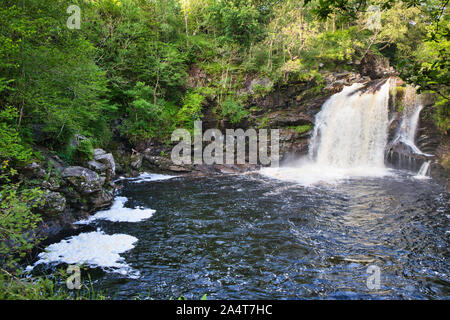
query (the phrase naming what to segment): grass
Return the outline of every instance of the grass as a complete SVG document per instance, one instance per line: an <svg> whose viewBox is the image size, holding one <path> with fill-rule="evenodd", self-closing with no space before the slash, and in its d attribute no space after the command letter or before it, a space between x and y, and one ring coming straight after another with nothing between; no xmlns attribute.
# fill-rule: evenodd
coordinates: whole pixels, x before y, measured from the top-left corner
<svg viewBox="0 0 450 320"><path fill-rule="evenodd" d="M110 299L104 293L94 290L90 276L88 282L83 284L80 290L69 290L66 286L61 272L57 272L56 275L24 278L20 278L10 273L5 270L1 269L0 274L0 300L105 300Z"/></svg>

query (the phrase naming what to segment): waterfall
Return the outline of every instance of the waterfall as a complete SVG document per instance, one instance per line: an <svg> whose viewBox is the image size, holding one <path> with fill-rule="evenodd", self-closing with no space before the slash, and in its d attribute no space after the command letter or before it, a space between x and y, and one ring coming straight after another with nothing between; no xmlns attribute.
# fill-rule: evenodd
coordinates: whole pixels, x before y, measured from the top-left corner
<svg viewBox="0 0 450 320"><path fill-rule="evenodd" d="M261 174L280 179L294 181L306 185L310 185L319 182L335 182L339 180L357 176L380 176L388 174L384 164L384 155L387 142L389 121L388 117L389 87L389 80L378 91L372 92L364 91L363 84L358 83L348 86L325 102L320 112L316 115L314 131L310 143L308 156L280 168L265 168L261 170Z"/></svg>
<svg viewBox="0 0 450 320"><path fill-rule="evenodd" d="M399 169L406 169L417 172L420 165L424 166L426 161L433 155L422 152L416 145L415 140L418 126L420 118L420 114L423 108L423 104L420 96L416 94L415 88L411 86L406 86L405 91L405 95L403 99L403 108L401 120L394 138L389 144L387 148L387 160Z"/></svg>
<svg viewBox="0 0 450 320"><path fill-rule="evenodd" d="M420 113L423 108L422 104L419 105L405 108L403 114L401 124L399 128L396 136L392 143L393 144L399 143L399 142L403 143L409 147L413 153L423 155L427 155L420 150L415 144L415 138L417 130L417 127L419 120Z"/></svg>
<svg viewBox="0 0 450 320"><path fill-rule="evenodd" d="M423 163L417 175L415 176L414 177L418 179L425 179L429 178L428 174L431 161L427 161Z"/></svg>
<svg viewBox="0 0 450 320"><path fill-rule="evenodd" d="M313 136L310 143L309 155L317 164L341 168L349 168L362 166L377 167L384 167L384 152L387 141L388 117L388 97L389 83L387 82L377 93L359 93L355 91L362 88L362 84L355 84L345 88L339 93L334 95L323 105L322 109L316 116L316 123Z"/></svg>

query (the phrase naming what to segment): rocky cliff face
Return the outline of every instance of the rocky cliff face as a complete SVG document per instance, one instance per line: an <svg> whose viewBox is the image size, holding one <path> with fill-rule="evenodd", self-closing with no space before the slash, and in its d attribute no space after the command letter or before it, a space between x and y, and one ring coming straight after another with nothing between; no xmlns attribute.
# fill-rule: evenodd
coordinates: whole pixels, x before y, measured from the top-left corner
<svg viewBox="0 0 450 320"><path fill-rule="evenodd" d="M43 204L35 210L43 216L43 222L36 231L42 237L53 237L63 231L73 229L73 222L86 217L91 213L109 206L113 203L115 185L113 181L115 174L115 163L113 155L97 148L94 153L94 159L88 162L89 168L78 166L69 166L60 159L43 148L38 148L45 158L41 163L34 162L29 165L21 172L22 178L30 181L43 189Z"/></svg>

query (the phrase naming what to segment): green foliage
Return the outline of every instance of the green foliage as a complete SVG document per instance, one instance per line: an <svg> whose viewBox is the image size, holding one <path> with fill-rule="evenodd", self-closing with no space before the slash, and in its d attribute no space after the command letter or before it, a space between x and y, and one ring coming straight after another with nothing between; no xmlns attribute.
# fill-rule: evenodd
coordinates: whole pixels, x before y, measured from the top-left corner
<svg viewBox="0 0 450 320"><path fill-rule="evenodd" d="M198 89L187 93L182 108L178 111L177 116L177 124L182 127L189 129L194 129L194 121L201 120L202 114L203 104L205 100L205 96L200 93L203 89Z"/></svg>
<svg viewBox="0 0 450 320"><path fill-rule="evenodd" d="M449 25L450 21L450 17L447 15L440 20L438 24L434 24L426 27L427 33L426 40L420 45L415 53L415 56L402 59L398 65L401 75L407 82L418 86L418 92L428 91L432 91L437 93L447 100L450 92L449 86L450 80L450 63L447 58L450 54L450 42L449 38L450 30Z"/></svg>
<svg viewBox="0 0 450 320"><path fill-rule="evenodd" d="M14 162L26 163L30 159L31 155L31 151L25 144L16 128L16 121L18 117L18 110L12 107L8 107L3 110L0 110L0 159L8 159Z"/></svg>
<svg viewBox="0 0 450 320"><path fill-rule="evenodd" d="M127 91L127 95L131 98L131 102L126 109L128 114L122 125L122 130L130 140L135 142L152 138L161 138L168 134L172 126L172 119L175 113L174 106L169 102L162 99L158 99L155 94L155 88L146 85L142 82L137 82L134 88Z"/></svg>
<svg viewBox="0 0 450 320"><path fill-rule="evenodd" d="M77 290L68 290L64 280L67 279L67 275L62 271L57 272L56 275L35 277L19 278L2 269L0 272L0 300L105 300L108 298L104 293L96 291L93 288L89 276L89 283L83 283L81 289Z"/></svg>
<svg viewBox="0 0 450 320"><path fill-rule="evenodd" d="M446 133L450 130L450 101L444 97L439 97L434 105L435 110L434 117L435 122L437 126L441 131L441 132Z"/></svg>
<svg viewBox="0 0 450 320"><path fill-rule="evenodd" d="M333 32L324 32L313 38L309 39L310 52L306 55L305 60L312 63L311 58L318 59L316 62L321 61L329 64L334 62L351 61L357 49L363 48L363 42L359 38L357 34L357 28L352 27L344 30L337 30Z"/></svg>
<svg viewBox="0 0 450 320"><path fill-rule="evenodd" d="M272 84L269 86L263 86L259 84L255 84L253 88L254 93L256 97L263 97L267 95L271 92L273 88Z"/></svg>
<svg viewBox="0 0 450 320"><path fill-rule="evenodd" d="M261 128L268 128L269 126L269 119L267 117L263 117L259 126Z"/></svg>
<svg viewBox="0 0 450 320"><path fill-rule="evenodd" d="M41 220L40 216L32 212L32 209L43 204L42 195L42 191L37 188L27 189L21 187L21 183L11 183L11 177L15 175L16 171L8 166L8 162L4 161L1 169L0 180L4 182L0 189L0 200L1 198L0 208L0 264L11 270L15 269L19 261L25 257L36 244L42 240L37 235L32 232Z"/></svg>
<svg viewBox="0 0 450 320"><path fill-rule="evenodd" d="M252 3L251 1L229 1L221 0L209 7L209 24L215 26L214 29L220 33L222 40L230 42L237 42L247 47L255 40L261 37L263 33L263 30L261 22L262 18L261 13Z"/></svg>
<svg viewBox="0 0 450 320"><path fill-rule="evenodd" d="M305 124L307 125L302 125L291 127L290 128L294 129L298 134L302 134L308 132L313 128L312 124Z"/></svg>
<svg viewBox="0 0 450 320"><path fill-rule="evenodd" d="M220 115L224 118L228 118L231 122L232 124L236 124L240 123L243 119L248 117L250 113L237 101L229 96L220 106Z"/></svg>
<svg viewBox="0 0 450 320"><path fill-rule="evenodd" d="M76 156L79 162L83 162L94 159L93 158L94 152L94 148L92 144L91 140L87 139L79 141L79 144L76 149Z"/></svg>

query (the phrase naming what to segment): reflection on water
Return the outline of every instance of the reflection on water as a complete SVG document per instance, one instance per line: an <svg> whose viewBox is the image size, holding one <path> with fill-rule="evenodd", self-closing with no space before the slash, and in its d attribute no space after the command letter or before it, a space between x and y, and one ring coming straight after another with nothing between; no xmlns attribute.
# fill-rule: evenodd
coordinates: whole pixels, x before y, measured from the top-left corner
<svg viewBox="0 0 450 320"><path fill-rule="evenodd" d="M132 298L139 294L163 299L183 295L188 298L199 298L206 293L208 298L241 299L267 299L370 298L449 298L449 240L448 221L450 216L442 188L429 180L418 180L402 172L400 175L381 178L351 180L332 186L303 187L297 184L270 179L256 174L207 178L175 178L170 180L136 183L125 181L120 195L129 199L125 207L143 207L157 210L151 218L137 223L116 223L108 221L93 221L93 227L100 228L107 234L125 233L138 239L133 249L122 254L127 264L140 273L139 278L135 279L115 273L106 273L100 270L94 272L94 282L96 287L107 291L116 298ZM381 268L381 290L369 290L366 285L367 269L371 264Z"/></svg>

